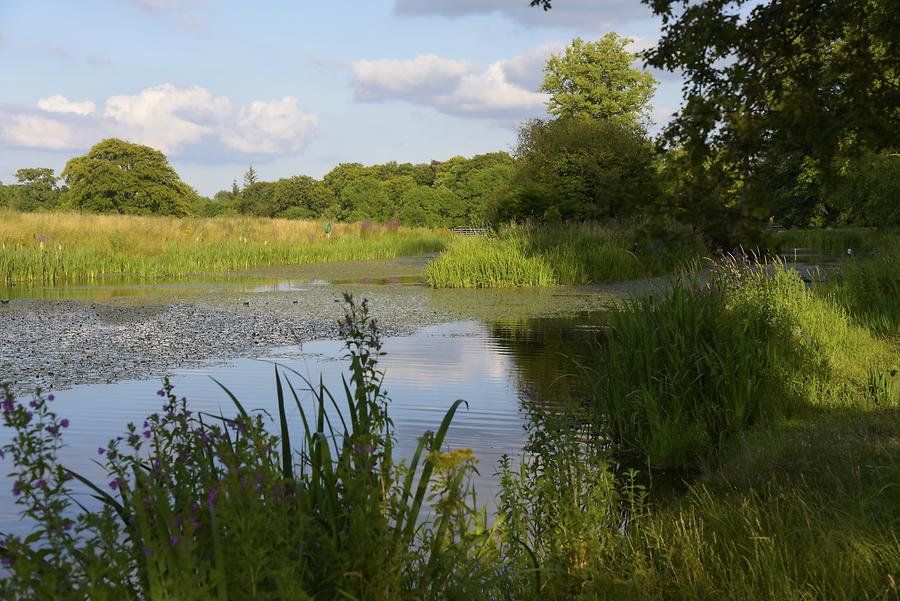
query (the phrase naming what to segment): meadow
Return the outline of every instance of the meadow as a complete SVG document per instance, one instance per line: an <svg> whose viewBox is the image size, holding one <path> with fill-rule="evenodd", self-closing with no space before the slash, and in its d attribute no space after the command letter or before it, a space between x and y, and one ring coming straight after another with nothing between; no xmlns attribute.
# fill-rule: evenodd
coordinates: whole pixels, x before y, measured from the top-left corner
<svg viewBox="0 0 900 601"><path fill-rule="evenodd" d="M330 239L325 239L325 222L245 217L201 218L182 218L151 216L96 215L73 213L24 213L0 210L0 279L5 285L89 282L108 276L126 276L139 279L177 278L190 275L227 273L258 266L321 263L369 259L381 259L441 251L451 237L446 231L373 224L370 220L351 224L333 223Z"/></svg>

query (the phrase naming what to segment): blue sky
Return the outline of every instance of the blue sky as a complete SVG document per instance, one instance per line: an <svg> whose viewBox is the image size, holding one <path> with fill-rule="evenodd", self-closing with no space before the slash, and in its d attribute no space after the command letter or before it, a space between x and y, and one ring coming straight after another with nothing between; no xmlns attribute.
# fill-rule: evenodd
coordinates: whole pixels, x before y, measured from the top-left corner
<svg viewBox="0 0 900 601"><path fill-rule="evenodd" d="M594 40L610 30L635 39L635 48L651 46L660 31L649 10L637 0L556 0L550 13L528 7L528 0L377 0L298 2L207 0L0 0L0 69L4 83L0 97L0 181L11 183L19 167L47 166L60 171L68 158L80 154L104 137L116 136L162 149L186 182L205 195L229 187L252 163L264 180L303 174L320 177L339 162L426 161L512 148L517 125L524 119L544 116L544 97L537 91L546 57L577 36ZM662 123L679 104L680 81L670 74L656 74L661 83L654 102L656 122Z"/></svg>

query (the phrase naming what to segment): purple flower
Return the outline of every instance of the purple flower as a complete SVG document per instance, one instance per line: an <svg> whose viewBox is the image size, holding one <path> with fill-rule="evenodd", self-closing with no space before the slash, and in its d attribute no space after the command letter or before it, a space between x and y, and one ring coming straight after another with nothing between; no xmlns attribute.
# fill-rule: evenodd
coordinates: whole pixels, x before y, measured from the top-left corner
<svg viewBox="0 0 900 601"><path fill-rule="evenodd" d="M173 548L177 546L180 541L180 538L176 535L172 535L170 539L170 543Z"/></svg>
<svg viewBox="0 0 900 601"><path fill-rule="evenodd" d="M12 492L13 496L17 497L21 495L22 491L21 484L18 480L13 485Z"/></svg>
<svg viewBox="0 0 900 601"><path fill-rule="evenodd" d="M210 508L212 508L215 504L219 491L217 486L213 486L208 493L207 497L207 501Z"/></svg>
<svg viewBox="0 0 900 601"><path fill-rule="evenodd" d="M161 397L165 396L166 393L165 392L163 389L161 389L157 391L157 395Z"/></svg>
<svg viewBox="0 0 900 601"><path fill-rule="evenodd" d="M37 400L33 400L29 402L29 406L34 409L38 408L39 404Z"/></svg>
<svg viewBox="0 0 900 601"><path fill-rule="evenodd" d="M13 562L12 558L9 558L5 557L1 559L0 558L0 563L4 566L10 566Z"/></svg>
<svg viewBox="0 0 900 601"><path fill-rule="evenodd" d="M143 550L144 555L149 558L150 557L153 555L153 551L151 548L147 547Z"/></svg>
<svg viewBox="0 0 900 601"><path fill-rule="evenodd" d="M103 448L99 447L98 446L97 453L99 455L104 455L106 451Z"/></svg>
<svg viewBox="0 0 900 601"><path fill-rule="evenodd" d="M53 401L55 400L55 396L53 394L49 394L47 398L48 401Z"/></svg>
<svg viewBox="0 0 900 601"><path fill-rule="evenodd" d="M61 420L60 424L62 427L63 428L68 428L70 424L70 423L69 419L65 418Z"/></svg>
<svg viewBox="0 0 900 601"><path fill-rule="evenodd" d="M144 438L150 439L149 438L151 437L151 433L149 430L145 430L143 433Z"/></svg>
<svg viewBox="0 0 900 601"><path fill-rule="evenodd" d="M120 478L119 480L118 478L113 480L109 483L109 487L113 490L117 490L119 488L120 482Z"/></svg>
<svg viewBox="0 0 900 601"><path fill-rule="evenodd" d="M44 430L53 435L57 434L59 430L60 429L56 426L51 425L46 427Z"/></svg>
<svg viewBox="0 0 900 601"><path fill-rule="evenodd" d="M36 483L36 487L40 488L44 488L46 487L46 483L44 479L39 479Z"/></svg>

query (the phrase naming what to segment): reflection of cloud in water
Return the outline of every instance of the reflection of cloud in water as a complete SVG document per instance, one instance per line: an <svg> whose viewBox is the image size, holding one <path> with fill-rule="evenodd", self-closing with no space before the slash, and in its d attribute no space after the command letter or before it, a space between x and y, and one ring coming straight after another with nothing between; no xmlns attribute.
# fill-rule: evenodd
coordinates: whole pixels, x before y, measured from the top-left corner
<svg viewBox="0 0 900 601"><path fill-rule="evenodd" d="M389 381L395 384L411 384L428 387L445 386L449 383L475 383L486 379L495 380L505 379L510 370L509 358L488 342L487 332L484 326L472 323L472 329L477 328L477 336L455 336L451 344L445 336L438 335L419 338L414 345L403 339L389 340L385 347L388 354L381 361L381 366L385 371Z"/></svg>

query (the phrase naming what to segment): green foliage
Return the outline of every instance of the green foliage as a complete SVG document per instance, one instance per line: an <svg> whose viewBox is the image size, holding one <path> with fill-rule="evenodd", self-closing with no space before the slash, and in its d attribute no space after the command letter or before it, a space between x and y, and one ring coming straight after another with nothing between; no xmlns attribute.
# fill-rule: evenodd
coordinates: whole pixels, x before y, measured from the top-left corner
<svg viewBox="0 0 900 601"><path fill-rule="evenodd" d="M649 214L659 201L659 187L653 147L642 135L612 122L581 117L572 117L549 121L532 120L521 128L516 153L518 161L508 191L498 201L493 210L494 217L499 221L533 219L582 221L645 214Z"/></svg>
<svg viewBox="0 0 900 601"><path fill-rule="evenodd" d="M836 303L847 309L853 318L884 335L900 339L900 270L897 265L900 261L900 243L896 243L892 246L881 249L871 258L862 259L857 262L845 263L840 270L822 286L823 294L829 295Z"/></svg>
<svg viewBox="0 0 900 601"><path fill-rule="evenodd" d="M895 150L878 153L867 151L856 157L843 161L839 168L839 174L827 198L834 214L833 220L841 224L853 224L872 227L900 226L900 152Z"/></svg>
<svg viewBox="0 0 900 601"><path fill-rule="evenodd" d="M182 216L187 215L197 193L181 181L162 153L149 147L130 143L116 139L107 139L93 146L87 154L69 160L62 174L68 185L67 206L80 211L145 215L165 215Z"/></svg>
<svg viewBox="0 0 900 601"><path fill-rule="evenodd" d="M45 168L26 168L17 170L16 175L19 185L10 188L10 198L7 205L19 211L32 211L51 210L55 209L61 204L66 192L65 188L59 186L59 178L54 175L53 169Z"/></svg>
<svg viewBox="0 0 900 601"><path fill-rule="evenodd" d="M642 129L649 119L650 103L657 82L649 72L633 68L637 55L626 50L626 46L634 40L609 32L596 42L586 42L576 37L561 55L552 55L547 62L541 91L550 94L548 109L550 113L558 117L579 117L609 121L627 128Z"/></svg>
<svg viewBox="0 0 900 601"><path fill-rule="evenodd" d="M430 285L439 288L486 288L566 285L621 281L669 271L679 262L692 258L703 249L698 244L681 243L668 249L660 239L647 239L645 230L638 227L605 227L585 224L580 226L565 225L525 226L512 225L502 229L497 237L460 237L439 257L428 264L426 277Z"/></svg>
<svg viewBox="0 0 900 601"><path fill-rule="evenodd" d="M647 457L651 465L689 467L704 459L728 437L758 422L788 415L803 406L841 406L851 399L866 398L870 366L891 367L890 349L864 329L853 325L844 311L807 290L799 276L778 266L748 264L734 258L715 266L711 281L704 285L680 281L660 296L639 297L611 310L608 335L596 365L597 390L594 395L598 421L607 425L611 439L623 448Z"/></svg>
<svg viewBox="0 0 900 601"><path fill-rule="evenodd" d="M684 106L665 132L670 147L683 152L681 164L692 184L682 201L683 207L699 203L730 207L729 199L717 196L716 183L722 181L739 194L740 206L730 218L751 221L767 218L766 211L799 226L837 224L843 213L838 206L830 206L827 191L845 157L896 146L893 133L900 125L897 55L900 24L893 2L886 0L798 0L787 3L769 0L752 4L737 0L685 6L676 0L649 0L645 1L663 21L663 34L657 46L646 54L649 65L685 75Z"/></svg>

